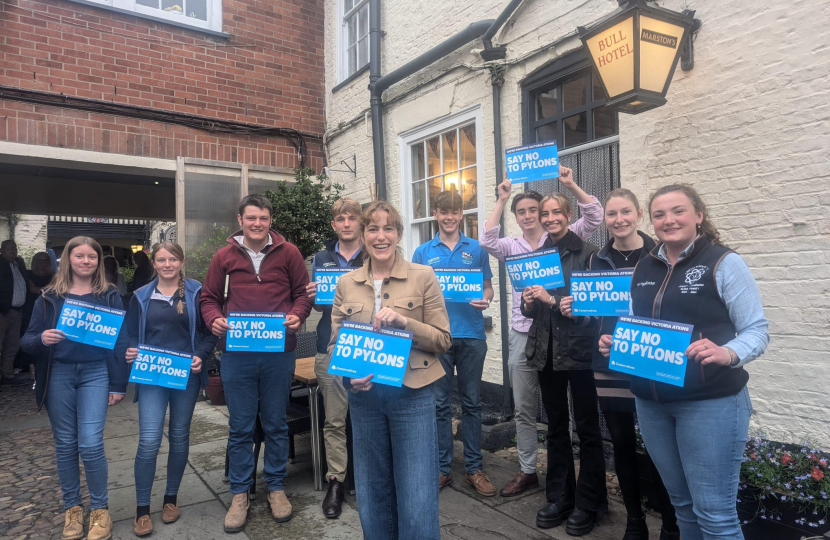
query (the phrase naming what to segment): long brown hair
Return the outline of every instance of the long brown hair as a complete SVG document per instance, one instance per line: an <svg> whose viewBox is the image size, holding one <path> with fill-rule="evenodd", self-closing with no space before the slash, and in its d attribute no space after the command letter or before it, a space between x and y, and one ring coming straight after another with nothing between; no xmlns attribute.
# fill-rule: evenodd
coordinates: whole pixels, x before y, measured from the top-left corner
<svg viewBox="0 0 830 540"><path fill-rule="evenodd" d="M651 195L648 206L649 210L649 215L651 218L651 210L653 201L658 197L673 192L680 192L687 196L690 200L696 213L702 213L702 221L698 228L698 234L705 236L712 245L724 245L721 241L717 228L712 221L710 217L706 206L699 194L693 187L687 184L670 184L660 188Z"/></svg>
<svg viewBox="0 0 830 540"><path fill-rule="evenodd" d="M179 244L169 241L164 241L154 245L152 251L151 260L155 263L155 257L159 250L164 249L183 263L185 259L184 256L184 250ZM182 267L179 273L179 279L178 288L179 300L176 307L178 315L183 314L184 306L184 301L185 279L184 268Z"/></svg>
<svg viewBox="0 0 830 540"><path fill-rule="evenodd" d="M96 270L93 276L91 286L92 292L95 296L100 297L107 293L110 286L106 278L104 267L104 258L102 249L98 242L92 238L84 236L78 236L69 240L63 250L58 270L50 283L44 290L44 292L53 293L62 298L68 293L72 285L73 281L71 266L71 255L73 250L82 245L86 245L92 248L96 253L98 257L98 262Z"/></svg>

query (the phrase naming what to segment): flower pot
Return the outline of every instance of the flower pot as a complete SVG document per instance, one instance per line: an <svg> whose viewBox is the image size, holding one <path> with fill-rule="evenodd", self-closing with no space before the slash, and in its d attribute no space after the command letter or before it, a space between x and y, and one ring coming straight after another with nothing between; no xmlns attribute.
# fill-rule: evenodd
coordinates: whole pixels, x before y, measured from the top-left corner
<svg viewBox="0 0 830 540"><path fill-rule="evenodd" d="M767 495L762 502L757 499L764 494L764 490L756 486L746 485L739 490L737 508L745 540L801 540L801 538L819 537L830 530L830 524L821 516L801 513L796 505L788 501L782 501ZM825 524L818 524L821 519Z"/></svg>
<svg viewBox="0 0 830 540"><path fill-rule="evenodd" d="M209 381L206 387L205 391L212 405L226 405L223 386L220 375L209 375Z"/></svg>

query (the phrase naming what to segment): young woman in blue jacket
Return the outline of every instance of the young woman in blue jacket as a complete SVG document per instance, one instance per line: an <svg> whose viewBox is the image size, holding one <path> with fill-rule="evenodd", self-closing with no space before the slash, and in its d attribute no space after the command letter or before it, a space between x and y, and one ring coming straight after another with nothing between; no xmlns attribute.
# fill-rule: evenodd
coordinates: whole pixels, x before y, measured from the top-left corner
<svg viewBox="0 0 830 540"><path fill-rule="evenodd" d="M24 351L36 357L36 397L39 409L45 404L53 431L58 472L66 511L62 540L78 540L84 537L84 513L80 491L80 476L79 457L83 461L90 497L89 540L103 540L111 537L112 522L108 512L108 470L103 438L108 406L115 405L123 399L128 379L128 368L123 358L116 355L113 350L68 340L63 332L56 329L66 298L121 310L122 302L115 286L106 281L102 249L94 239L80 236L71 239L64 248L58 271L50 284L45 287L34 305L31 322L21 342Z"/></svg>
<svg viewBox="0 0 830 540"><path fill-rule="evenodd" d="M153 525L150 515L151 492L168 406L170 411L168 434L169 448L167 459L167 485L163 502L162 521L167 524L176 521L181 514L177 504L177 495L188 457L190 425L199 390L207 384L207 372L203 368L218 340L204 324L199 304L201 283L184 277L184 252L177 243L163 242L154 246L151 258L157 277L140 289L136 290L130 303L119 348L129 364L138 356L138 344L168 349L192 355L191 370L186 389L173 389L159 386L142 384L137 385L135 399L139 404L139 440L134 467L137 504L134 531L137 536L144 536L153 532Z"/></svg>

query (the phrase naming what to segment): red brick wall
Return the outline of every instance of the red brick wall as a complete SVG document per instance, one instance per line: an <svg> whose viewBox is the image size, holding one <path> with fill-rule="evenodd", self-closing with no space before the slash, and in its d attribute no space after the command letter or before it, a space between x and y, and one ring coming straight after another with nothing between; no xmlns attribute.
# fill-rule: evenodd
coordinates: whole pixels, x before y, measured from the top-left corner
<svg viewBox="0 0 830 540"><path fill-rule="evenodd" d="M288 128L321 136L324 130L323 0L223 0L223 32L231 35L229 39L60 0L4 0L0 5L0 85L29 89L266 126ZM170 124L0 99L0 140L32 144L164 158L181 156L289 167L298 166L296 152L288 142L278 137L231 136ZM323 161L319 142L307 141L311 159L306 163L318 169Z"/></svg>

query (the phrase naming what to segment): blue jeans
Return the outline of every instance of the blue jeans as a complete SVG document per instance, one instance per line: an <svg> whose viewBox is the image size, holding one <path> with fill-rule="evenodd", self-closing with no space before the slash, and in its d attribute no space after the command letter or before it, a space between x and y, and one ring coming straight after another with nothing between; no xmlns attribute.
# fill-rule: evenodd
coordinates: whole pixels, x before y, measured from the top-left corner
<svg viewBox="0 0 830 540"><path fill-rule="evenodd" d="M351 412L357 503L365 540L439 540L437 436L436 431L435 397L432 385L417 389L374 384L369 392L349 393L349 405Z"/></svg>
<svg viewBox="0 0 830 540"><path fill-rule="evenodd" d="M186 389L173 389L151 385L140 385L138 406L140 434L134 467L137 506L150 506L152 488L155 475L157 457L161 444L168 405L170 410L170 417L168 431L169 451L167 459L167 483L165 495L177 495L189 454L189 438L191 421L200 386L199 374L190 374Z"/></svg>
<svg viewBox="0 0 830 540"><path fill-rule="evenodd" d="M259 411L265 435L264 448L264 477L270 491L283 491L287 471L288 449L288 427L286 421L286 410L288 405L296 358L296 351L281 353L260 353L226 352L222 355L221 374L229 415L229 435L228 442L230 490L234 495L247 491L253 483L252 475L254 470L253 435L257 413Z"/></svg>
<svg viewBox="0 0 830 540"><path fill-rule="evenodd" d="M65 508L81 505L79 456L83 461L90 498L90 509L106 508L108 504L108 467L104 449L103 434L106 420L110 382L106 362L96 362L75 364L55 362L52 366L45 403L52 428L55 444L57 466Z"/></svg>
<svg viewBox="0 0 830 540"><path fill-rule="evenodd" d="M444 377L435 382L436 410L438 440L439 474L449 474L453 457L452 422L452 411L453 373L457 372L458 390L462 408L462 437L466 472L472 475L482 469L481 436L481 407L480 390L484 361L487 350L487 340L467 338L457 338L445 354L438 355L446 373Z"/></svg>
<svg viewBox="0 0 830 540"><path fill-rule="evenodd" d="M748 434L749 421L752 409L748 391L745 386L737 395L720 398L696 401L684 401L664 404L636 398L637 412L642 435L647 449L660 474L675 509L679 528L684 540L702 540L719 539L744 540L736 509L736 502L740 469Z"/></svg>

